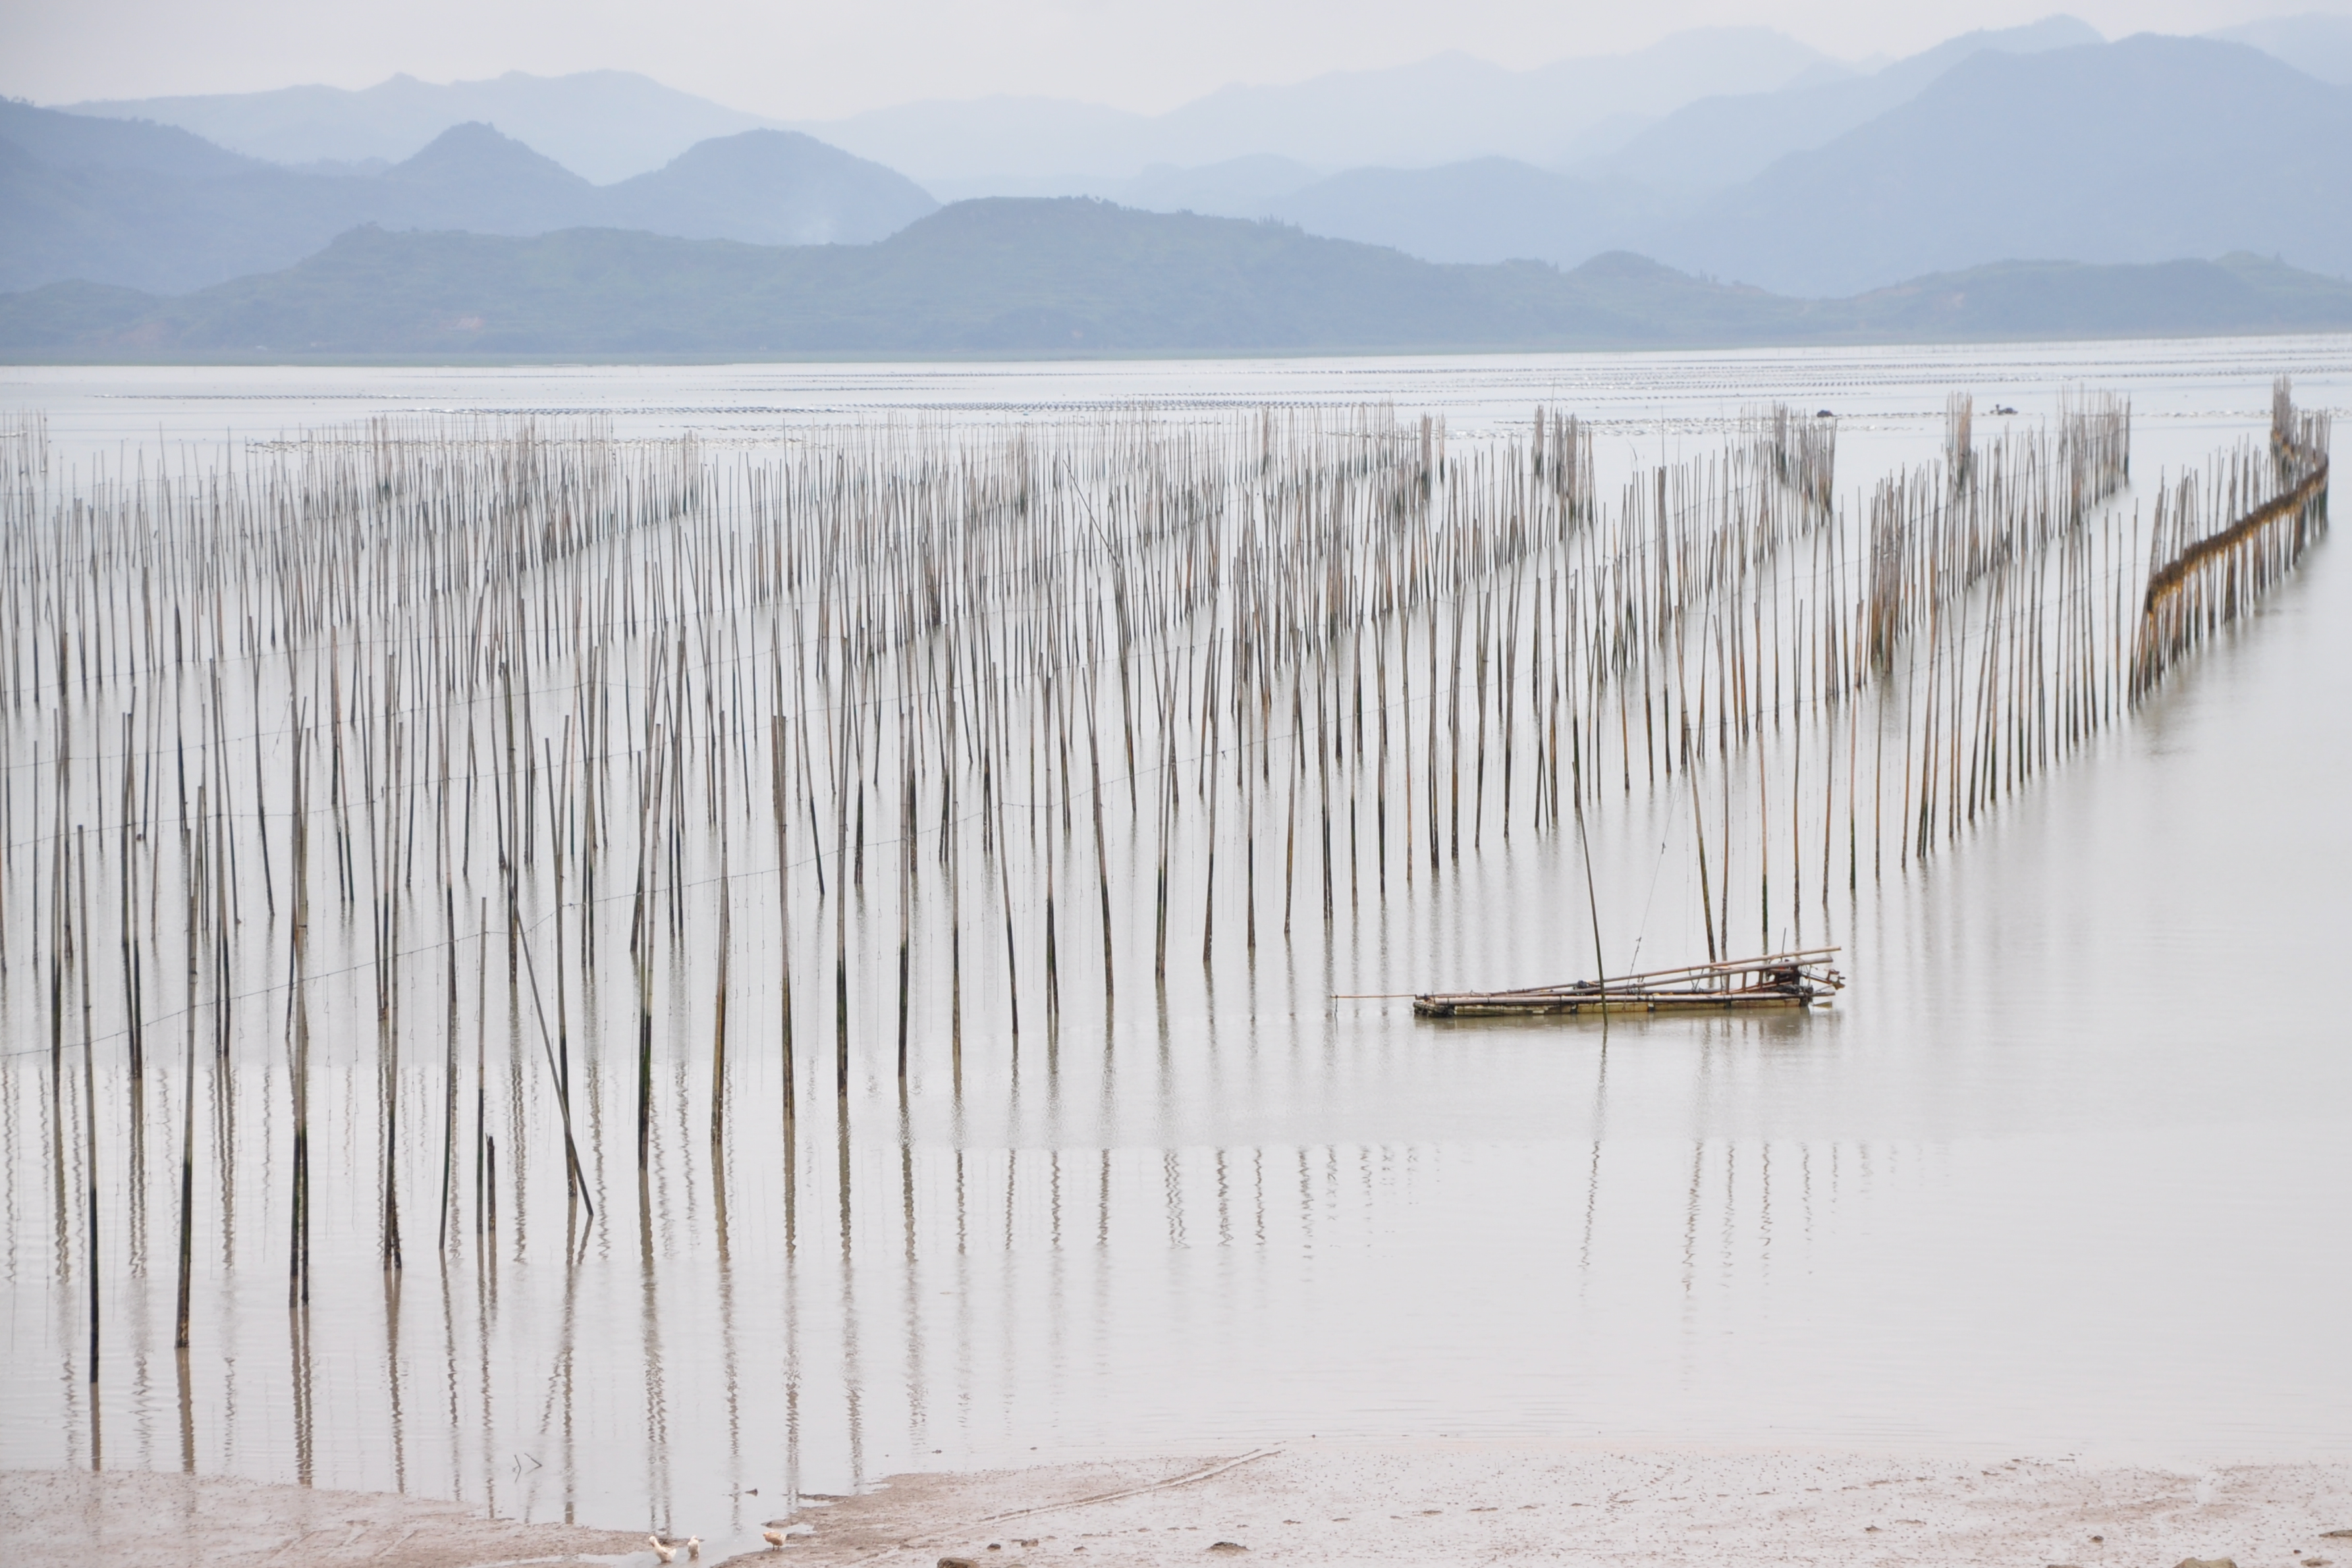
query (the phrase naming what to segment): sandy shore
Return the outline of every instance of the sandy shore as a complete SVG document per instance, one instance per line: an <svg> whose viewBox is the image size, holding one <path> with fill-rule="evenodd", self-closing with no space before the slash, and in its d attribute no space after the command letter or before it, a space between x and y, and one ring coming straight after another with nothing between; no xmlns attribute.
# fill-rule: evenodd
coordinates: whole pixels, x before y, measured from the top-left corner
<svg viewBox="0 0 2352 1568"><path fill-rule="evenodd" d="M2231 1558L2242 1568L2352 1568L2352 1464L2264 1465L2185 1470L1808 1452L1618 1452L1444 1446L1401 1450L1313 1444L1223 1458L1064 1465L982 1474L900 1476L864 1496L803 1507L782 1553L714 1531L702 1563L935 1565L947 1557L992 1568L1065 1563L1075 1568L1260 1560L1295 1564L2021 1564L2170 1568L2187 1559ZM655 1565L643 1534L488 1521L464 1504L173 1475L17 1471L0 1474L0 1535L15 1562L31 1542L45 1555L118 1568L210 1568L371 1563L389 1568L455 1568L582 1560Z"/></svg>
<svg viewBox="0 0 2352 1568"><path fill-rule="evenodd" d="M1298 1564L1748 1563L2129 1564L2169 1568L2188 1558L2232 1558L2242 1567L2331 1563L2352 1568L2352 1465L2252 1466L2198 1471L2083 1468L2071 1463L1793 1453L1531 1451L1470 1447L1378 1450L1310 1445L1235 1460L1067 1466L982 1475L901 1477L872 1494L803 1512L814 1533L794 1539L782 1556L820 1563L931 1564L957 1556L984 1568L1044 1563L1147 1565L1249 1560Z"/></svg>
<svg viewBox="0 0 2352 1568"><path fill-rule="evenodd" d="M608 1562L633 1551L651 1563L644 1534L492 1521L470 1505L389 1494L326 1490L169 1472L0 1471L0 1562L89 1564L106 1568L236 1568L268 1563L282 1568L367 1563L382 1568L487 1568L489 1564L598 1556Z"/></svg>

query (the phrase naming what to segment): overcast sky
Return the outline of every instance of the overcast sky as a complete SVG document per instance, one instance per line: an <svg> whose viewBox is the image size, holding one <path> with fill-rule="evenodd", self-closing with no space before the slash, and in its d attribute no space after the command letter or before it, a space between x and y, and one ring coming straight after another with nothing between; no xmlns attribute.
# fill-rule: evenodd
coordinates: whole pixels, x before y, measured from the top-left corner
<svg viewBox="0 0 2352 1568"><path fill-rule="evenodd" d="M1074 98L1154 112L1229 82L1282 82L1331 70L1399 64L1452 48L1512 66L1635 48L1686 26L1732 24L1773 26L1842 58L1905 53L1974 27L2027 22L2058 8L2043 0L859 0L848 5L795 0L0 0L0 92L40 102L252 89L310 82L363 88L398 71L441 82L519 69L547 75L596 68L626 68L748 110L784 118L822 118L919 98L1016 93ZM2192 32L2305 9L2352 11L2350 0L2088 0L2067 8L2112 37L2142 30Z"/></svg>

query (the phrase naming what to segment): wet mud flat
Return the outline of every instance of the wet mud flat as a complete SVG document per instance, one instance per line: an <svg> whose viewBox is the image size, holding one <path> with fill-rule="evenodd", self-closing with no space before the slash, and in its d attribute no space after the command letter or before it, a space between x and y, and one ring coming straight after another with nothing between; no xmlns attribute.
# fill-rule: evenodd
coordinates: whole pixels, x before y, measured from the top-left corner
<svg viewBox="0 0 2352 1568"><path fill-rule="evenodd" d="M728 1560L935 1565L957 1558L985 1568L1060 1562L1089 1566L1260 1561L1293 1563L1903 1563L2163 1564L2227 1556L2239 1563L2352 1563L2352 1464L2335 1462L2184 1469L2098 1468L2066 1460L1797 1452L1633 1452L1433 1445L1400 1449L1308 1443L1260 1453L1140 1464L1071 1464L982 1474L900 1476L872 1493L803 1511L797 1522L814 1527L777 1552L755 1551Z"/></svg>
<svg viewBox="0 0 2352 1568"><path fill-rule="evenodd" d="M702 1547L701 1563L935 1565L954 1559L988 1568L1059 1562L1087 1567L1243 1561L1301 1563L1915 1563L2162 1564L2227 1557L2239 1564L2352 1565L2352 1462L2104 1468L2067 1460L1784 1451L1641 1451L1426 1444L1401 1449L1311 1442L1225 1456L1050 1465L992 1472L901 1475L860 1496L803 1502L780 1552L720 1528ZM242 1568L247 1564L377 1563L394 1568L481 1568L525 1563L656 1563L644 1534L489 1519L466 1503L160 1472L0 1471L0 1541L115 1568Z"/></svg>
<svg viewBox="0 0 2352 1568"><path fill-rule="evenodd" d="M142 1471L0 1470L0 1537L10 1561L55 1560L124 1568L243 1568L246 1564L323 1565L365 1563L383 1568L478 1568L518 1562L614 1561L633 1551L651 1563L645 1536L558 1524L491 1520L474 1505L387 1493L333 1490L226 1478Z"/></svg>

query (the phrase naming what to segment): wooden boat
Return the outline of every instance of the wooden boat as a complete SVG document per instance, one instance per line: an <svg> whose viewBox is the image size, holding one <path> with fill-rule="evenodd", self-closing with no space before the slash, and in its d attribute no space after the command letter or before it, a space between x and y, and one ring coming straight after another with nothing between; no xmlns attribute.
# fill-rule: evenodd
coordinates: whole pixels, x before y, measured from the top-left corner
<svg viewBox="0 0 2352 1568"><path fill-rule="evenodd" d="M1801 1009L1821 1005L1843 986L1844 977L1828 965L1838 947L1825 947L1567 984L1502 991L1417 994L1412 999L1416 1015L1429 1019L1678 1012L1725 1012L1768 1009Z"/></svg>

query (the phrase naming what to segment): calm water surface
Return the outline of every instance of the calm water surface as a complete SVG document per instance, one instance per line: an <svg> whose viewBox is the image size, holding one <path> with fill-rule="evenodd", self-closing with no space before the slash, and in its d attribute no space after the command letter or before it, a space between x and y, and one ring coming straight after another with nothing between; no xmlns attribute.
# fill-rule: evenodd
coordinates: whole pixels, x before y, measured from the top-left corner
<svg viewBox="0 0 2352 1568"><path fill-rule="evenodd" d="M161 1140L143 1197L111 1149L100 1385L83 1382L83 1281L48 1174L47 1050L26 1039L38 998L22 965L0 977L7 1359L0 1385L0 1464L171 1468L485 1500L503 1513L721 1534L770 1516L782 1495L842 1491L897 1470L1237 1448L1303 1436L1926 1446L2180 1461L2352 1455L2352 1025L2341 977L2352 926L2352 574L2336 540L2248 623L2189 661L2143 712L1996 810L1945 854L1836 892L1804 936L1843 943L1851 990L1817 1017L1584 1027L1430 1027L1397 1003L1328 998L1433 985L1522 984L1590 971L1581 862L1558 839L1485 848L1328 938L1314 924L1040 1043L973 1038L956 1083L930 1019L903 1107L880 1044L861 1059L844 1129L822 1093L788 1142L772 1060L738 1044L738 1124L718 1171L688 1106L700 1046L681 1046L643 1227L630 1180L626 998L579 1024L603 1218L571 1257L545 1104L524 1092L507 1114L529 1183L486 1257L467 1239L443 1265L419 1236L394 1285L376 1271L372 1191L321 1189L320 1291L306 1343L286 1312L278 1036L257 1021L240 1049L250 1095L234 1170L198 1176L236 1232L199 1246L194 1350L184 1376L171 1348L173 1204ZM1538 402L1590 415L1614 471L1710 444L1742 408L1780 398L1839 412L1841 491L1936 449L1949 389L2044 415L2069 384L2118 389L2135 401L2138 487L2264 423L2272 374L2292 371L2305 405L2352 405L2352 339L1528 359L501 371L0 370L0 407L46 409L62 450L109 465L142 441L214 443L410 410L610 413L622 436L767 442L797 423L869 415L1048 419L1141 400L1176 417L1269 402L1391 401L1473 432L1510 426ZM1674 800L1633 789L1592 846L1612 967L1698 956ZM324 1043L322 1136L367 1167L365 1040ZM522 1034L501 1004L487 1025L494 1061ZM177 1128L176 1055L149 1114ZM882 1017L887 976L863 976L859 1005Z"/></svg>

